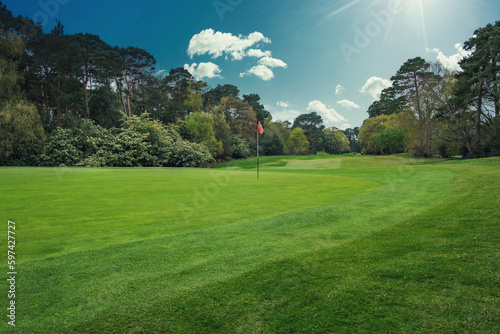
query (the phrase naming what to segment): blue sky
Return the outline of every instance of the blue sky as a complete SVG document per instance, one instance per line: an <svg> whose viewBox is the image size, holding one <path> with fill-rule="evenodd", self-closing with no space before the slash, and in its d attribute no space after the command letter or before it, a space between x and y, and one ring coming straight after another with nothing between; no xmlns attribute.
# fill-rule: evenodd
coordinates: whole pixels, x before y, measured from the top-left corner
<svg viewBox="0 0 500 334"><path fill-rule="evenodd" d="M300 114L315 111L322 115L326 125L342 128L360 126L367 117L366 111L402 64L408 59L419 56L431 61L439 61L449 68L456 69L456 63L465 54L460 45L471 37L475 30L499 19L500 1L496 0L291 0L186 0L180 1L140 0L3 0L4 4L16 15L23 15L43 23L46 32L53 28L56 18L64 24L66 33L95 33L112 46L134 46L142 48L153 54L157 61L157 71L168 71L172 68L184 67L213 87L219 84L235 84L243 94L257 93L262 97L261 101L272 114L274 120L292 120Z"/></svg>

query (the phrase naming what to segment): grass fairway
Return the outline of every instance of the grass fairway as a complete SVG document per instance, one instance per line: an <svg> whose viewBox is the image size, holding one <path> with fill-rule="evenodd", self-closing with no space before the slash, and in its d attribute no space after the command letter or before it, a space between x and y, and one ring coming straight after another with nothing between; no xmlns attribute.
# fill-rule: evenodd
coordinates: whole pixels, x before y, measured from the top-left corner
<svg viewBox="0 0 500 334"><path fill-rule="evenodd" d="M0 168L0 215L4 228L0 241L4 251L1 270L7 278L7 220L16 222L16 328L8 325L8 284L3 279L0 332L37 333L362 333L387 332L448 333L500 333L500 158L458 161L412 159L401 156L379 157L345 155L305 157L261 157L261 178L256 180L255 159L220 165L213 169Z"/></svg>

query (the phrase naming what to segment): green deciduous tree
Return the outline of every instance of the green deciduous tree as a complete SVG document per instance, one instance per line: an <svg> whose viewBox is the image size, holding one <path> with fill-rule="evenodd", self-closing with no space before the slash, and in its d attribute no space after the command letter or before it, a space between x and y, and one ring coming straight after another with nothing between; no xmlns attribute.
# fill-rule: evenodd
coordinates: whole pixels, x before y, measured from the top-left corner
<svg viewBox="0 0 500 334"><path fill-rule="evenodd" d="M214 123L213 125L215 137L222 145L223 150L222 154L217 155L220 158L225 158L229 157L233 155L233 138L234 136L232 132L226 116L226 103L228 98L223 98L220 102L219 106L211 110L211 114L213 118Z"/></svg>
<svg viewBox="0 0 500 334"><path fill-rule="evenodd" d="M21 96L21 86L23 82L23 77L20 75L19 70L20 64L25 53L25 47L21 37L12 32L5 32L0 35L0 106L11 100L18 100Z"/></svg>
<svg viewBox="0 0 500 334"><path fill-rule="evenodd" d="M186 128L186 132L191 140L197 143L204 143L207 147L212 155L212 156L217 157L223 154L224 150L222 142L217 140L215 136L214 127L214 118L209 114L202 112L194 112L187 116L184 124Z"/></svg>
<svg viewBox="0 0 500 334"><path fill-rule="evenodd" d="M0 109L0 163L5 164L10 164L16 160L22 160L25 154L35 151L44 139L45 135L41 119L35 107L27 102L23 101L19 102L9 102Z"/></svg>
<svg viewBox="0 0 500 334"><path fill-rule="evenodd" d="M325 137L324 144L325 152L331 154L337 154L346 153L350 151L350 143L348 139L342 131L337 128L333 127L331 128L326 128L322 131L325 133Z"/></svg>
<svg viewBox="0 0 500 334"><path fill-rule="evenodd" d="M392 154L404 152L406 151L409 138L407 131L400 129L386 129L379 132L375 138L376 143L377 142L378 146L383 154Z"/></svg>
<svg viewBox="0 0 500 334"><path fill-rule="evenodd" d="M303 131L307 138L310 144L310 148L312 152L322 151L323 149L324 132L323 131L324 127L323 120L321 116L315 112L311 112L311 113L299 115L294 121L292 128L300 127Z"/></svg>
<svg viewBox="0 0 500 334"><path fill-rule="evenodd" d="M378 134L382 131L386 129L386 125L384 123L388 120L389 116L385 115L382 115L367 119L364 121L359 133L359 142L362 148L368 152L376 154L381 152L380 146L378 144L376 139Z"/></svg>
<svg viewBox="0 0 500 334"><path fill-rule="evenodd" d="M310 152L310 144L302 129L296 126L292 131L286 143L287 150L289 154L306 154Z"/></svg>

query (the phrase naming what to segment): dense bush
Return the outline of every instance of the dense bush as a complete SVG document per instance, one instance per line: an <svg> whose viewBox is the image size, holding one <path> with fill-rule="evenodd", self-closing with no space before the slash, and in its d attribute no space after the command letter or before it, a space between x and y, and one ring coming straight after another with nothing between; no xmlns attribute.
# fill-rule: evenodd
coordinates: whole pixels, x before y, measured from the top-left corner
<svg viewBox="0 0 500 334"><path fill-rule="evenodd" d="M90 139L80 136L70 129L59 128L53 132L49 140L44 144L43 151L39 158L39 165L51 167L60 166L73 166L77 164L85 158L85 152L81 148L85 146L82 145L82 141L86 141Z"/></svg>
<svg viewBox="0 0 500 334"><path fill-rule="evenodd" d="M83 120L77 129L63 128L56 129L45 144L37 164L44 166L79 166L102 167L136 167L140 166L155 167L188 167L203 166L214 160L204 144L192 143L182 139L174 126L166 126L159 122L150 119L146 113L141 117L134 116L124 118L120 127L107 130L87 120Z"/></svg>
<svg viewBox="0 0 500 334"><path fill-rule="evenodd" d="M379 147L384 154L392 154L405 152L409 139L408 134L405 130L399 129L385 129L378 133L376 137L376 141Z"/></svg>
<svg viewBox="0 0 500 334"><path fill-rule="evenodd" d="M251 154L249 146L248 141L237 136L233 136L232 138L231 145L231 156L235 159L240 159L249 157Z"/></svg>

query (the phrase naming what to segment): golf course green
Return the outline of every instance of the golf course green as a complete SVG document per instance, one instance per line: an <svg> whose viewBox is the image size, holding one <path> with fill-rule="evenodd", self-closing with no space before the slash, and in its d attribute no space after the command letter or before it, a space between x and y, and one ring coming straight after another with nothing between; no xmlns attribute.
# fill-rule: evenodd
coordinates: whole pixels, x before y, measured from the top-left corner
<svg viewBox="0 0 500 334"><path fill-rule="evenodd" d="M2 322L0 332L33 333L354 333L396 332L415 333L500 333L500 158L469 160L417 159L406 156L323 155L260 157L260 179L256 175L256 159L224 163L209 169L179 168L0 168L0 218L4 227L0 240L3 250L2 267ZM9 298L8 231L8 221L15 222L15 298ZM9 305L15 299L15 327L9 324Z"/></svg>

